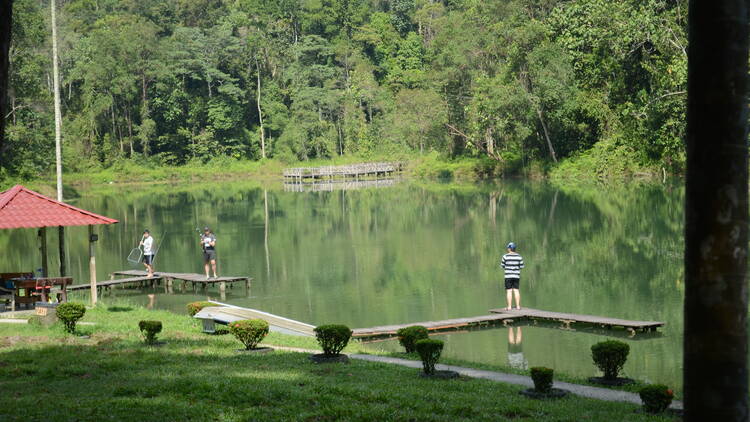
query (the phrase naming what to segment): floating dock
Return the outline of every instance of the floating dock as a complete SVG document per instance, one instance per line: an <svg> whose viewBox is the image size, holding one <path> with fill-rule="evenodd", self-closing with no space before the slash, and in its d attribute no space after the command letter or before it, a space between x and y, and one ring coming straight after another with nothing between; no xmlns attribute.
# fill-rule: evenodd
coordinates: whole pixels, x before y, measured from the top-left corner
<svg viewBox="0 0 750 422"><path fill-rule="evenodd" d="M411 326L418 325L424 326L429 331L440 331L465 328L472 327L487 326L516 318L512 315L496 314L464 318L459 318L436 321L414 322L416 323L390 325L367 328L358 328L353 330L352 337L357 338L388 337L395 336L399 329Z"/></svg>
<svg viewBox="0 0 750 422"><path fill-rule="evenodd" d="M474 328L501 323L507 325L523 321L546 321L559 322L563 324L560 328L572 330L571 324L586 324L609 329L614 328L623 328L629 331L632 338L638 332L652 332L666 324L664 322L654 321L634 321L614 318L546 311L527 308L517 310L491 309L489 315L433 321L417 322L413 323L381 326L366 328L358 328L353 330L353 337L363 339L395 336L398 329L416 325L421 325L433 332Z"/></svg>
<svg viewBox="0 0 750 422"><path fill-rule="evenodd" d="M490 312L505 315L512 315L521 318L527 318L533 320L541 320L561 322L565 328L570 329L572 324L588 324L604 328L615 328L617 327L626 329L634 335L637 332L656 331L658 327L664 326L665 322L655 321L639 321L597 316L576 314L545 311L528 308L523 308L519 310L491 309Z"/></svg>
<svg viewBox="0 0 750 422"><path fill-rule="evenodd" d="M302 183L303 179L342 178L358 179L362 177L372 176L377 177L386 177L403 170L403 163L395 162L380 162L378 163L363 163L337 166L305 167L288 168L283 171L284 178L292 181Z"/></svg>
<svg viewBox="0 0 750 422"><path fill-rule="evenodd" d="M203 323L204 332L212 333L215 332L215 324L229 324L236 321L248 319L261 319L267 321L271 330L287 334L305 336L314 336L314 326L301 322L269 313L253 309L240 307L212 301L218 305L215 307L206 307L196 314L193 318L202 319Z"/></svg>

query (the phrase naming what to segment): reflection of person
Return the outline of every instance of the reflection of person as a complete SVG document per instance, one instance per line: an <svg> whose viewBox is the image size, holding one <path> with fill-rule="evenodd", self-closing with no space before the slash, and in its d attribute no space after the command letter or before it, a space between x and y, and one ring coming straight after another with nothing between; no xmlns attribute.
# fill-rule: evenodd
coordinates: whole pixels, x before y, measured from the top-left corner
<svg viewBox="0 0 750 422"><path fill-rule="evenodd" d="M149 230L144 230L143 236L139 244L143 247L143 257L142 262L146 268L148 277L152 277L154 273L153 262L154 257L153 242L153 238L150 234Z"/></svg>
<svg viewBox="0 0 750 422"><path fill-rule="evenodd" d="M209 228L205 226L203 234L201 234L201 244L203 249L204 263L206 278L210 278L209 273L209 266L213 271L213 277L217 279L216 260L216 253L215 248L216 242L216 238Z"/></svg>
<svg viewBox="0 0 750 422"><path fill-rule="evenodd" d="M515 336L514 335L514 327L509 327L508 338L508 362L510 367L515 369L528 370L528 362L523 355L522 342L522 331L521 327L516 327Z"/></svg>
<svg viewBox="0 0 750 422"><path fill-rule="evenodd" d="M516 252L516 244L513 242L509 242L506 247L507 253L503 255L500 264L504 271L507 306L504 310L511 310L512 298L515 296L516 309L520 309L520 293L519 289L520 279L520 271L524 266L524 262L522 256Z"/></svg>

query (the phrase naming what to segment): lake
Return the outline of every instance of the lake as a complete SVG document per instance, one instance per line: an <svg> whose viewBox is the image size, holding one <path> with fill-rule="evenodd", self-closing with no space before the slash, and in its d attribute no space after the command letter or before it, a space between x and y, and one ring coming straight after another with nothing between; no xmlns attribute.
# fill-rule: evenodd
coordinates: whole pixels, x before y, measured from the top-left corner
<svg viewBox="0 0 750 422"><path fill-rule="evenodd" d="M151 230L159 247L156 271L203 272L197 227L210 226L216 234L220 275L248 275L254 278L249 295L240 284L227 292L227 303L255 308L313 324L342 323L353 328L481 315L489 309L505 306L502 272L498 264L506 243L514 240L526 263L521 282L522 306L545 310L667 322L658 336L623 340L632 348L623 374L643 381L682 385L683 188L632 185L617 189L603 188L556 189L542 182L516 181L469 184L401 180L343 190L295 192L276 182L215 182L197 185L112 186L81 192L70 204L120 220L120 224L98 227L97 259L98 279L108 279L111 271L134 268L126 259L145 227ZM560 372L581 376L598 375L590 356L591 344L610 338L599 333L530 325L517 329L500 328L440 335L447 342L443 355L475 362L519 367L545 365ZM30 270L40 266L36 230L0 231L0 272ZM88 282L87 228L67 229L68 268L77 283ZM157 294L155 306L183 313L186 302L219 296L217 289L204 293ZM56 256L57 230L49 230L50 274L57 274ZM117 290L114 295L147 304L146 290ZM373 347L398 350L392 342L374 343Z"/></svg>

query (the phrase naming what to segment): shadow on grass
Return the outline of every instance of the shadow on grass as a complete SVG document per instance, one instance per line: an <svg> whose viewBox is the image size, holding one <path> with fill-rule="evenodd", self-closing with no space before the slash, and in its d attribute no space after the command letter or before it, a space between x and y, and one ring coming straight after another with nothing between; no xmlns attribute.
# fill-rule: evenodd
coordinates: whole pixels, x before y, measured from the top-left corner
<svg viewBox="0 0 750 422"><path fill-rule="evenodd" d="M194 421L277 420L418 420L422 421L497 420L499 416L532 420L576 420L583 413L589 421L613 422L618 420L653 421L670 420L649 415L634 415L632 405L575 399L543 404L518 398L518 387L481 380L436 383L421 379L415 369L353 361L348 365L334 364L323 367L308 361L308 354L277 351L266 354L235 353L238 344L216 337L194 338L176 338L164 335L162 347L149 347L133 336L122 338L93 338L78 344L36 344L0 351L0 381L7 401L0 410L3 421L45 420L50 421L93 421L108 420L131 421L190 420ZM38 404L49 403L52 408Z"/></svg>

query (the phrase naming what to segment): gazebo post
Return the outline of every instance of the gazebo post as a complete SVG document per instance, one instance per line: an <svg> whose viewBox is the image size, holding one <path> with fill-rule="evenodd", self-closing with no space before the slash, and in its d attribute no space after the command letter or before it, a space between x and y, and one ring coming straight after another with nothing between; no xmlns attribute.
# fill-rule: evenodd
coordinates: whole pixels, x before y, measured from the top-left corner
<svg viewBox="0 0 750 422"><path fill-rule="evenodd" d="M38 231L38 235L40 239L40 248L42 261L41 261L43 273L43 276L46 277L48 276L48 267L47 250L46 227L41 227Z"/></svg>
<svg viewBox="0 0 750 422"><path fill-rule="evenodd" d="M66 268L65 243L65 231L64 226L58 226L59 239L59 243L60 275L61 277L65 277L67 272Z"/></svg>
<svg viewBox="0 0 750 422"><path fill-rule="evenodd" d="M94 233L94 228L93 224L88 226L89 242L89 255L90 259L89 264L91 291L91 302L92 306L95 306L97 302L96 269L95 250L94 242L97 240Z"/></svg>

